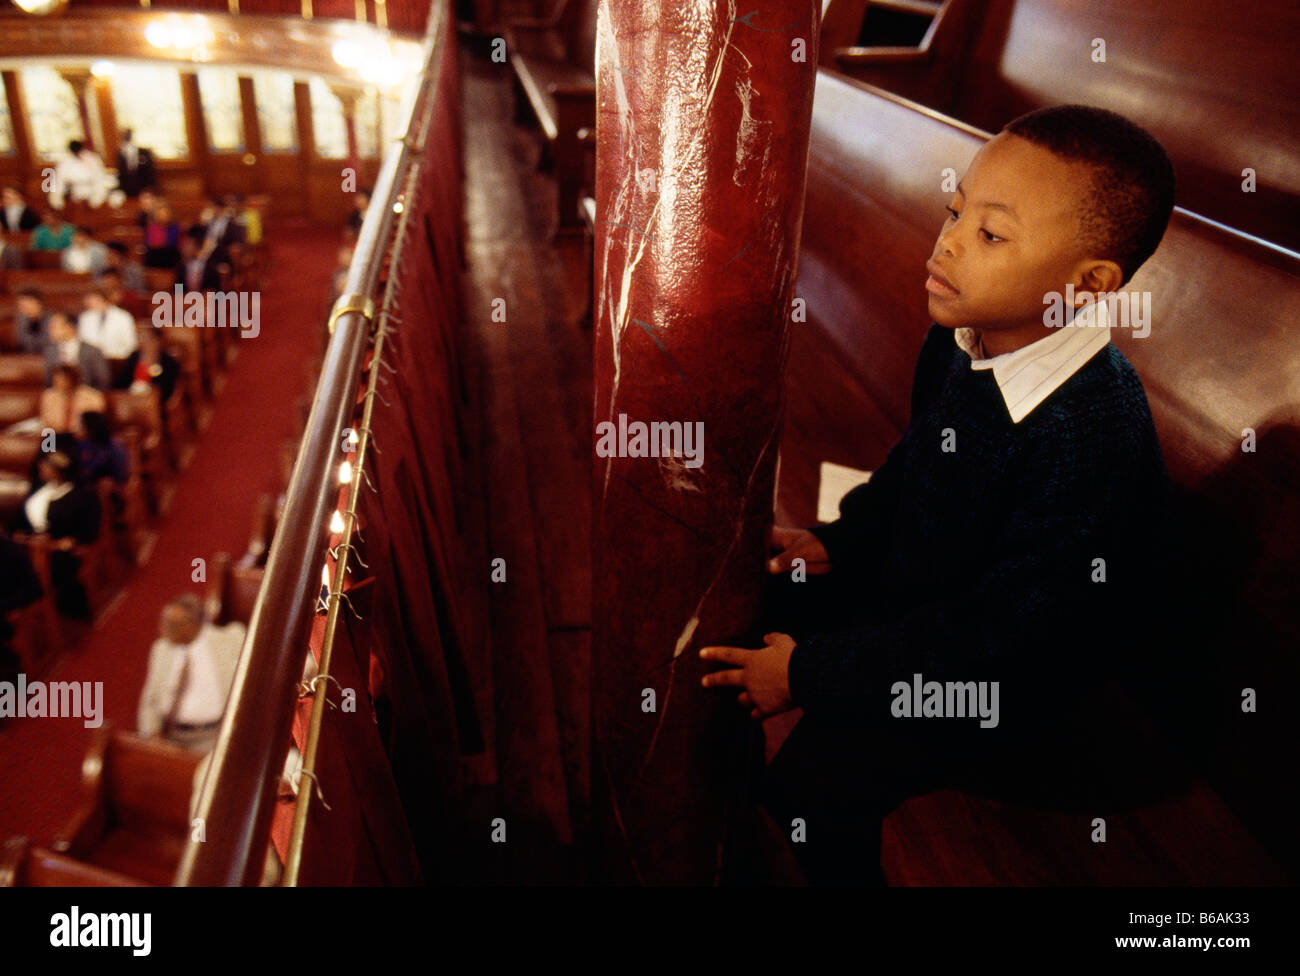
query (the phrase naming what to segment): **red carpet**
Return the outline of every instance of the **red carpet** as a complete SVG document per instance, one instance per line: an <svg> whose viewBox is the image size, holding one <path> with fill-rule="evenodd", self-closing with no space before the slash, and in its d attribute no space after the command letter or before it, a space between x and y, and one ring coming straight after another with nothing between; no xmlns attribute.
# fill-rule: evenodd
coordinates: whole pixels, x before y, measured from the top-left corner
<svg viewBox="0 0 1300 976"><path fill-rule="evenodd" d="M119 727L134 729L136 707L161 609L168 599L184 590L204 594L206 585L192 582L192 561L225 550L237 558L247 544L253 504L260 493L278 491L280 442L294 434L294 403L307 392L305 367L317 355L329 285L341 235L301 222L275 221L270 229L271 268L261 299L261 331L255 338L237 339L238 356L228 370L226 383L214 402L210 426L200 435L192 464L177 477L170 510L157 521L158 541L149 561L126 578L123 596L85 639L42 677L48 681L103 681L103 720ZM81 760L92 733L80 719L12 719L0 726L0 842L17 833L47 843L78 804Z"/></svg>

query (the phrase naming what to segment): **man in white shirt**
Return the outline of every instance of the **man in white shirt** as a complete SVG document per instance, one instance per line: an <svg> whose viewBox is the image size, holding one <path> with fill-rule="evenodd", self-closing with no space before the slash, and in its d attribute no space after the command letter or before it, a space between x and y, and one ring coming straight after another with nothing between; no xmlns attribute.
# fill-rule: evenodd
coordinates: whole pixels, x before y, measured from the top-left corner
<svg viewBox="0 0 1300 976"><path fill-rule="evenodd" d="M54 369L61 365L73 365L78 367L86 384L102 391L107 390L110 384L110 369L101 350L90 342L83 342L78 333L77 327L66 313L58 311L49 314L49 344L45 347L47 385L52 383Z"/></svg>
<svg viewBox="0 0 1300 976"><path fill-rule="evenodd" d="M97 274L103 270L107 263L107 249L104 244L96 241L88 228L80 227L74 233L71 245L62 252L61 261L63 270L75 273L92 273Z"/></svg>
<svg viewBox="0 0 1300 976"><path fill-rule="evenodd" d="M27 205L21 190L14 186L5 186L0 192L0 229L9 232L32 231L40 224L39 215Z"/></svg>
<svg viewBox="0 0 1300 976"><path fill-rule="evenodd" d="M57 209L62 209L66 200L85 203L94 208L101 206L105 201L112 182L99 155L77 139L69 143L68 154L56 163L54 186L50 193L50 204Z"/></svg>
<svg viewBox="0 0 1300 976"><path fill-rule="evenodd" d="M213 748L236 671L246 629L241 622L218 627L206 622L202 602L194 594L185 594L170 601L164 608L160 621L160 635L151 648L147 677L138 705L137 728L142 737L161 735L176 745L206 753Z"/></svg>
<svg viewBox="0 0 1300 976"><path fill-rule="evenodd" d="M138 340L134 318L126 311L109 303L106 293L103 288L96 288L88 292L84 300L86 311L79 317L78 334L83 341L97 347L107 359L125 359L138 348Z"/></svg>

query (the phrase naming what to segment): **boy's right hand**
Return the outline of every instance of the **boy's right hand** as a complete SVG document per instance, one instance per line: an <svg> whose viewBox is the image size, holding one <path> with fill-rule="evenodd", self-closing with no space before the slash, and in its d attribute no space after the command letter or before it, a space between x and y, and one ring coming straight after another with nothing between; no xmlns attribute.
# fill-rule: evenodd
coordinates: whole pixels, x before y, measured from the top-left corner
<svg viewBox="0 0 1300 976"><path fill-rule="evenodd" d="M813 533L806 529L778 526L773 526L771 533L771 546L778 551L768 562L768 571L773 574L791 571L794 559L802 559L807 573L811 575L825 574L831 571L829 556L823 544Z"/></svg>

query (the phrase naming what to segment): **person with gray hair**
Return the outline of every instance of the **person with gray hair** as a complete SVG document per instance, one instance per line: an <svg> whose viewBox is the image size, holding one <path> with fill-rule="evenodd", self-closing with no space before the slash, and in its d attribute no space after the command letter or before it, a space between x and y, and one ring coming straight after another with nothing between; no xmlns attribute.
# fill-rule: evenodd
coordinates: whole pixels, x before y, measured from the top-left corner
<svg viewBox="0 0 1300 976"><path fill-rule="evenodd" d="M201 599L187 592L168 601L160 616L160 635L151 648L147 676L138 706L137 729L142 737L162 736L174 744L203 753L211 752L216 740L225 706L232 686L246 630L238 621L219 628L208 621Z"/></svg>

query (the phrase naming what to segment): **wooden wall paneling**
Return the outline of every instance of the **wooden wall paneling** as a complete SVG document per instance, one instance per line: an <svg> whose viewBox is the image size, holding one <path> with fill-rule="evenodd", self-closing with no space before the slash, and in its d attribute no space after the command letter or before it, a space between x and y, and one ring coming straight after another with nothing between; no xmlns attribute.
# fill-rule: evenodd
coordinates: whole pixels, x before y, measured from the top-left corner
<svg viewBox="0 0 1300 976"><path fill-rule="evenodd" d="M95 134L95 143L102 156L105 166L112 168L116 165L116 155L119 145L119 134L113 97L112 83L109 78L92 76L89 82L90 91L87 96L95 98L100 124L100 132Z"/></svg>
<svg viewBox="0 0 1300 976"><path fill-rule="evenodd" d="M9 157L0 157L0 173L5 181L25 185L32 179L37 169L32 158L32 147L24 113L19 80L15 71L7 70L0 73L11 121L15 153ZM29 204L37 198L29 196Z"/></svg>
<svg viewBox="0 0 1300 976"><path fill-rule="evenodd" d="M211 154L209 150L198 82L196 73L182 70L180 77L182 99L190 161L201 180L206 192L210 193L212 189Z"/></svg>

